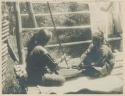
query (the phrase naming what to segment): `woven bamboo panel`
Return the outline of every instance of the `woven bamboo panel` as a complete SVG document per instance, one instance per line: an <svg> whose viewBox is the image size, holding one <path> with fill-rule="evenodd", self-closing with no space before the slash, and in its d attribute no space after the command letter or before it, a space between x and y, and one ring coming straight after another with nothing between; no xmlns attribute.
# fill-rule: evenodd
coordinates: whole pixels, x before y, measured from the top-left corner
<svg viewBox="0 0 125 96"><path fill-rule="evenodd" d="M6 76L8 68L7 62L8 58L7 58L9 53L8 52L8 48L6 40L7 42L9 35L9 23L6 19L2 19L2 82L3 84L6 80L7 79Z"/></svg>

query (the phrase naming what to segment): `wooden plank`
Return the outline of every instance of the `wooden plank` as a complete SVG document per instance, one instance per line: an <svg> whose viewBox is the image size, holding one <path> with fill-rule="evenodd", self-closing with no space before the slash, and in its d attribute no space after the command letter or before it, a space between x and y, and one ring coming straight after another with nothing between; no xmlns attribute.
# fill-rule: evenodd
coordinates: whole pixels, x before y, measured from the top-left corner
<svg viewBox="0 0 125 96"><path fill-rule="evenodd" d="M3 24L7 22L7 20L2 18L2 24Z"/></svg>
<svg viewBox="0 0 125 96"><path fill-rule="evenodd" d="M83 26L73 26L69 27L63 26L58 26L55 28L61 30L68 29L84 29L92 27L89 25L85 25ZM35 30L48 29L54 29L54 27L40 27L36 28L23 28L22 31L28 31Z"/></svg>
<svg viewBox="0 0 125 96"><path fill-rule="evenodd" d="M9 36L8 34L7 37L6 35L3 39L2 37L2 41L3 43L8 40Z"/></svg>
<svg viewBox="0 0 125 96"><path fill-rule="evenodd" d="M2 80L4 80L6 76L7 72L6 70L2 70Z"/></svg>
<svg viewBox="0 0 125 96"><path fill-rule="evenodd" d="M6 63L7 59L8 60L7 56L3 56L5 57L2 57L2 63L1 61L2 64Z"/></svg>
<svg viewBox="0 0 125 96"><path fill-rule="evenodd" d="M5 43L3 44L2 45L2 50L6 48L7 46L7 44Z"/></svg>
<svg viewBox="0 0 125 96"><path fill-rule="evenodd" d="M8 71L7 65L3 67L2 68L2 72L6 73L7 69Z"/></svg>
<svg viewBox="0 0 125 96"><path fill-rule="evenodd" d="M2 64L6 63L7 61L7 57L3 59L2 57Z"/></svg>
<svg viewBox="0 0 125 96"><path fill-rule="evenodd" d="M62 43L62 46L68 46L80 44L84 44L91 43L91 40L88 40L84 41L74 42L66 43ZM44 47L48 48L55 47L59 47L59 44L50 44L52 45L47 45ZM26 49L28 48L24 47L25 50L28 50Z"/></svg>
<svg viewBox="0 0 125 96"><path fill-rule="evenodd" d="M4 53L5 55L8 51L8 48L6 46L6 48L2 50L2 58Z"/></svg>
<svg viewBox="0 0 125 96"><path fill-rule="evenodd" d="M6 79L4 75L2 78L2 83L5 83Z"/></svg>
<svg viewBox="0 0 125 96"><path fill-rule="evenodd" d="M109 43L111 41L123 40L122 39L121 37L120 37L116 37L112 38L108 38Z"/></svg>
<svg viewBox="0 0 125 96"><path fill-rule="evenodd" d="M8 79L7 76L7 70L3 71L5 72L1 72L3 73L2 76L2 80L4 84Z"/></svg>
<svg viewBox="0 0 125 96"><path fill-rule="evenodd" d="M7 44L3 44L2 49L2 53L5 53L3 52L8 51L8 49Z"/></svg>
<svg viewBox="0 0 125 96"><path fill-rule="evenodd" d="M8 41L8 36L10 35L6 34L2 39L2 40L4 43L7 39Z"/></svg>
<svg viewBox="0 0 125 96"><path fill-rule="evenodd" d="M7 29L2 31L3 34L8 32L9 34L9 28Z"/></svg>
<svg viewBox="0 0 125 96"><path fill-rule="evenodd" d="M4 51L3 53L2 51L2 57L6 56L8 53L8 51Z"/></svg>
<svg viewBox="0 0 125 96"><path fill-rule="evenodd" d="M84 44L91 43L93 41L91 40L87 40L85 41L81 41L75 42L63 43L62 42L62 46L69 46L73 45ZM48 48L55 47L59 47L59 44L49 44L51 45L47 45L44 47ZM117 38L111 38L107 40L110 42L116 40L121 40L121 38L119 37ZM23 48L26 50L27 50L27 48Z"/></svg>
<svg viewBox="0 0 125 96"><path fill-rule="evenodd" d="M2 64L3 66L6 62L7 64L7 58L3 58L5 59L2 59Z"/></svg>
<svg viewBox="0 0 125 96"><path fill-rule="evenodd" d="M8 40L9 36L6 36L6 38L4 38L3 37L2 42L6 42Z"/></svg>
<svg viewBox="0 0 125 96"><path fill-rule="evenodd" d="M5 17L9 17L8 14L9 13L4 13L4 15L2 15L2 20L6 20ZM5 8L5 10L6 10L6 9Z"/></svg>
<svg viewBox="0 0 125 96"><path fill-rule="evenodd" d="M7 62L3 62L5 63L2 63L2 70L5 70L3 69L7 67Z"/></svg>
<svg viewBox="0 0 125 96"><path fill-rule="evenodd" d="M57 13L53 13L53 15L69 15L72 14L70 15L75 14L89 14L91 12L89 11L79 11L75 12L65 12ZM40 13L39 14L37 13L38 14L32 13L36 16L49 16L51 14L47 13L42 13L44 14ZM28 14L21 14L21 16L28 16Z"/></svg>
<svg viewBox="0 0 125 96"><path fill-rule="evenodd" d="M7 60L5 59L2 60L2 65L6 64L7 62Z"/></svg>
<svg viewBox="0 0 125 96"><path fill-rule="evenodd" d="M3 56L2 59L3 61L4 59L7 60L7 56Z"/></svg>
<svg viewBox="0 0 125 96"><path fill-rule="evenodd" d="M5 30L9 29L9 25L2 27L2 34L4 34L4 30Z"/></svg>
<svg viewBox="0 0 125 96"><path fill-rule="evenodd" d="M21 36L22 30L22 23L20 13L19 2L15 2L14 4L14 8L16 20L16 35L17 45L19 58L19 62L20 64L24 63L25 58L24 60L25 56L24 58L23 47L23 41L22 43L23 39L22 41L22 34Z"/></svg>
<svg viewBox="0 0 125 96"><path fill-rule="evenodd" d="M9 22L7 21L2 23L2 27L8 26L9 24Z"/></svg>
<svg viewBox="0 0 125 96"><path fill-rule="evenodd" d="M10 39L9 37L8 44L8 50L12 59L15 61L19 61L18 56L17 57L15 46L16 48L16 43L15 38L11 37Z"/></svg>
<svg viewBox="0 0 125 96"><path fill-rule="evenodd" d="M2 39L7 37L8 35L9 37L9 32L6 32L6 33L2 35Z"/></svg>
<svg viewBox="0 0 125 96"><path fill-rule="evenodd" d="M82 44L91 43L91 40L87 40L85 41L73 42L66 43L62 43L62 46L69 46L73 45ZM48 45L45 47L56 47L60 45L58 44L54 44L52 45Z"/></svg>
<svg viewBox="0 0 125 96"><path fill-rule="evenodd" d="M61 1L61 0L57 2L56 0L55 1L51 0L53 1L50 0L49 3L52 4L60 4L65 3L63 4L67 3L71 3L69 2L65 2ZM82 2L79 2L79 0L74 2L77 2L75 3L85 4L89 4L91 2L88 0L83 0L85 1L82 0ZM46 4L46 0L44 2L43 0L42 3L41 2L41 1L38 0L39 1L34 0L30 2L34 3L32 4L37 4L37 3Z"/></svg>
<svg viewBox="0 0 125 96"><path fill-rule="evenodd" d="M8 70L8 66L7 68L8 65L7 60L8 60L7 55L2 61L2 72L6 72Z"/></svg>

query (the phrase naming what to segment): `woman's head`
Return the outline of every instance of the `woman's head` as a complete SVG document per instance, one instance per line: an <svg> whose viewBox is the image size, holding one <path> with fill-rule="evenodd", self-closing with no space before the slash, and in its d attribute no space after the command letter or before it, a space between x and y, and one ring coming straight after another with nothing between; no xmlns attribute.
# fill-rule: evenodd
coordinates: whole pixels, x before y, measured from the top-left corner
<svg viewBox="0 0 125 96"><path fill-rule="evenodd" d="M46 30L40 30L39 32L35 34L35 43L39 45L45 46L51 38L52 37L52 33L50 31Z"/></svg>
<svg viewBox="0 0 125 96"><path fill-rule="evenodd" d="M97 46L101 46L99 45L103 44L104 40L104 36L103 32L99 31L98 32L94 32L92 36L92 40L94 45Z"/></svg>

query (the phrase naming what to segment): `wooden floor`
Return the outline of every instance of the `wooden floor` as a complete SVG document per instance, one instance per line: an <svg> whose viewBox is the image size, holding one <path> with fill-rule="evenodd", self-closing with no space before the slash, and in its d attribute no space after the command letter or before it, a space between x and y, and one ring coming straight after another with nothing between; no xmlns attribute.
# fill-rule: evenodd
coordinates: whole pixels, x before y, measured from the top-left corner
<svg viewBox="0 0 125 96"><path fill-rule="evenodd" d="M38 85L36 86L28 87L28 94L58 94L113 94L111 93L116 94L122 94L123 84L123 59L118 57L121 57L121 54L117 54L116 59L116 63L112 72L110 75L102 78L91 79L85 76L76 77L75 79L72 79L65 82L63 86L57 87L49 87ZM75 73L72 73L71 69L67 69L65 70L69 70L68 73L69 74L79 73L79 72L75 70L73 72ZM71 61L78 64L78 58L76 58ZM67 74L67 71L63 71L66 72L63 74ZM75 62L76 60L77 62ZM72 64L74 63L70 63Z"/></svg>

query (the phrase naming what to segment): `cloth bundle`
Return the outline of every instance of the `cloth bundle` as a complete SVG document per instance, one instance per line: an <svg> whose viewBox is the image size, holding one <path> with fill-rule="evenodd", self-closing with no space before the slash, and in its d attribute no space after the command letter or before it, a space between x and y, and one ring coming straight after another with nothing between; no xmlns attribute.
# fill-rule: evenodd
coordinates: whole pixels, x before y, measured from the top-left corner
<svg viewBox="0 0 125 96"><path fill-rule="evenodd" d="M52 74L45 74L42 78L42 84L45 86L60 86L64 84L65 80L66 79L62 76L54 73Z"/></svg>

